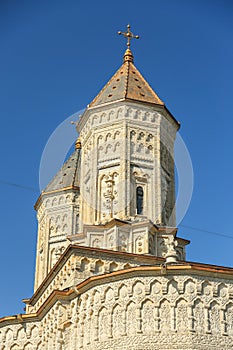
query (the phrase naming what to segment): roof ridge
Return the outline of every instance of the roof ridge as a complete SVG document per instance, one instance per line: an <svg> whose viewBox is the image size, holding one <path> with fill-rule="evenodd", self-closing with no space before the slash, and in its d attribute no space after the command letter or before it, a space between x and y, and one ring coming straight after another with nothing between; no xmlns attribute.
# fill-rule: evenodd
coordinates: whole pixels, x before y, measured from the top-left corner
<svg viewBox="0 0 233 350"><path fill-rule="evenodd" d="M127 65L127 71L125 85L125 93L124 98L126 98L128 90L129 76L130 61L126 61L123 63Z"/></svg>
<svg viewBox="0 0 233 350"><path fill-rule="evenodd" d="M77 151L77 155L75 165L75 170L73 175L72 186L74 186L76 176L78 169L78 163L80 158L81 148L74 150Z"/></svg>
<svg viewBox="0 0 233 350"><path fill-rule="evenodd" d="M80 156L80 149L76 149L68 158L63 164L53 177L49 182L42 192L42 193L46 193L51 191L69 187L71 186L73 187L78 186L80 185L75 184L77 171L78 171L78 163ZM79 182L79 179L77 179L77 182Z"/></svg>
<svg viewBox="0 0 233 350"><path fill-rule="evenodd" d="M95 104L95 103L99 96L101 96L101 95L107 88L111 83L112 81L118 73L122 68L124 66L124 62L108 81L103 87L93 100L91 102L89 105L91 108L91 105Z"/></svg>
<svg viewBox="0 0 233 350"><path fill-rule="evenodd" d="M155 92L153 89L141 73L136 67L133 63L134 62L128 62L131 64L132 68L136 70L137 73L144 83L146 84L147 88L149 88L150 91L155 98L156 99L158 99L160 103L160 104L164 105L164 103Z"/></svg>

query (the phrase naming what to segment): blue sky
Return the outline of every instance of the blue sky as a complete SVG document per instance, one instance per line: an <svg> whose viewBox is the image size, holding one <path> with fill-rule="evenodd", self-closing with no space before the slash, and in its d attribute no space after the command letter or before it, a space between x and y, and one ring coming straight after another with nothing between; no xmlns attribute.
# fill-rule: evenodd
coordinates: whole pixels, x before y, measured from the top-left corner
<svg viewBox="0 0 233 350"><path fill-rule="evenodd" d="M233 240L233 190L232 181L233 163L232 159L233 101L232 94L233 68L233 5L231 0L162 0L128 2L120 0L116 2L102 1L52 1L2 0L0 4L0 96L1 133L0 144L1 159L0 192L1 239L0 252L0 274L1 278L0 301L0 316L23 312L22 298L30 297L33 292L33 285L37 224L33 206L39 195L39 168L41 156L47 140L58 125L71 115L84 108L93 98L121 64L125 46L124 40L116 34L118 30L124 30L129 22L134 33L142 37L132 44L135 60L135 64L174 115L181 123L180 133L190 153L194 171L194 192L188 212L179 227L179 235L192 241L186 252L188 260L228 266L233 266L232 254Z"/></svg>

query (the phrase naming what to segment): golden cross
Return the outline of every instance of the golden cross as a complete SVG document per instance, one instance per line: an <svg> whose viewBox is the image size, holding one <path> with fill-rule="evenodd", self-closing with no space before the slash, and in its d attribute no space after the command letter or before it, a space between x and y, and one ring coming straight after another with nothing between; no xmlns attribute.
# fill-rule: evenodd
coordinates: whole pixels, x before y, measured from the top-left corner
<svg viewBox="0 0 233 350"><path fill-rule="evenodd" d="M127 46L129 50L130 48L130 40L134 38L139 39L139 36L138 35L134 35L130 30L130 26L128 23L127 28L127 32L124 32L118 31L119 36L120 35L124 35L125 38L127 38Z"/></svg>

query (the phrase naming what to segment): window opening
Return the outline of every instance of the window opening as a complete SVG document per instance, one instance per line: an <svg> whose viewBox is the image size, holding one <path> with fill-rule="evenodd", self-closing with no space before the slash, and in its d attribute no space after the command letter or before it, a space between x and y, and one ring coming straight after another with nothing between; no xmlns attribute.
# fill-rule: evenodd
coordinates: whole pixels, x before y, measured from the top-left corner
<svg viewBox="0 0 233 350"><path fill-rule="evenodd" d="M138 186L136 190L137 207L137 213L138 215L142 215L143 213L143 188L140 186Z"/></svg>

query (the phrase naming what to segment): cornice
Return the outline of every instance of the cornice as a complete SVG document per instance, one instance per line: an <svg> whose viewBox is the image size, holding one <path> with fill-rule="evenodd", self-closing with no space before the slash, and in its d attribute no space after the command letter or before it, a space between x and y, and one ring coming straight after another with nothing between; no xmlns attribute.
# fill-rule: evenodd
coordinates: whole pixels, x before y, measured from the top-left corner
<svg viewBox="0 0 233 350"><path fill-rule="evenodd" d="M53 291L49 297L44 302L36 313L26 314L21 314L0 318L0 325L3 325L15 323L20 323L30 321L39 321L58 300L69 300L87 291L95 286L99 286L99 285L118 281L127 278L154 276L154 277L164 275L170 276L187 274L190 276L196 275L207 277L214 277L232 279L233 281L233 268L211 265L195 263L191 263L181 262L181 263L172 265L146 266L148 265L134 267L109 273L104 275L93 276L80 283L75 286L63 291L57 290Z"/></svg>
<svg viewBox="0 0 233 350"><path fill-rule="evenodd" d="M55 190L46 192L44 191L42 191L35 204L34 207L35 210L39 210L38 209L43 199L43 197L51 194L60 193L58 192L62 193L69 190L75 190L79 191L80 189L80 187L78 186L70 186L60 189Z"/></svg>
<svg viewBox="0 0 233 350"><path fill-rule="evenodd" d="M48 285L52 279L64 265L67 260L69 259L72 254L81 255L85 255L85 253L90 253L93 257L97 254L101 254L103 259L111 257L114 261L114 256L120 258L131 259L131 262L136 261L134 262L139 262L148 261L148 263L155 264L155 263L160 264L166 261L163 258L150 255L140 254L129 253L105 249L82 246L71 244L66 249L62 255L50 271L41 284L30 299L26 299L28 304L34 305Z"/></svg>

